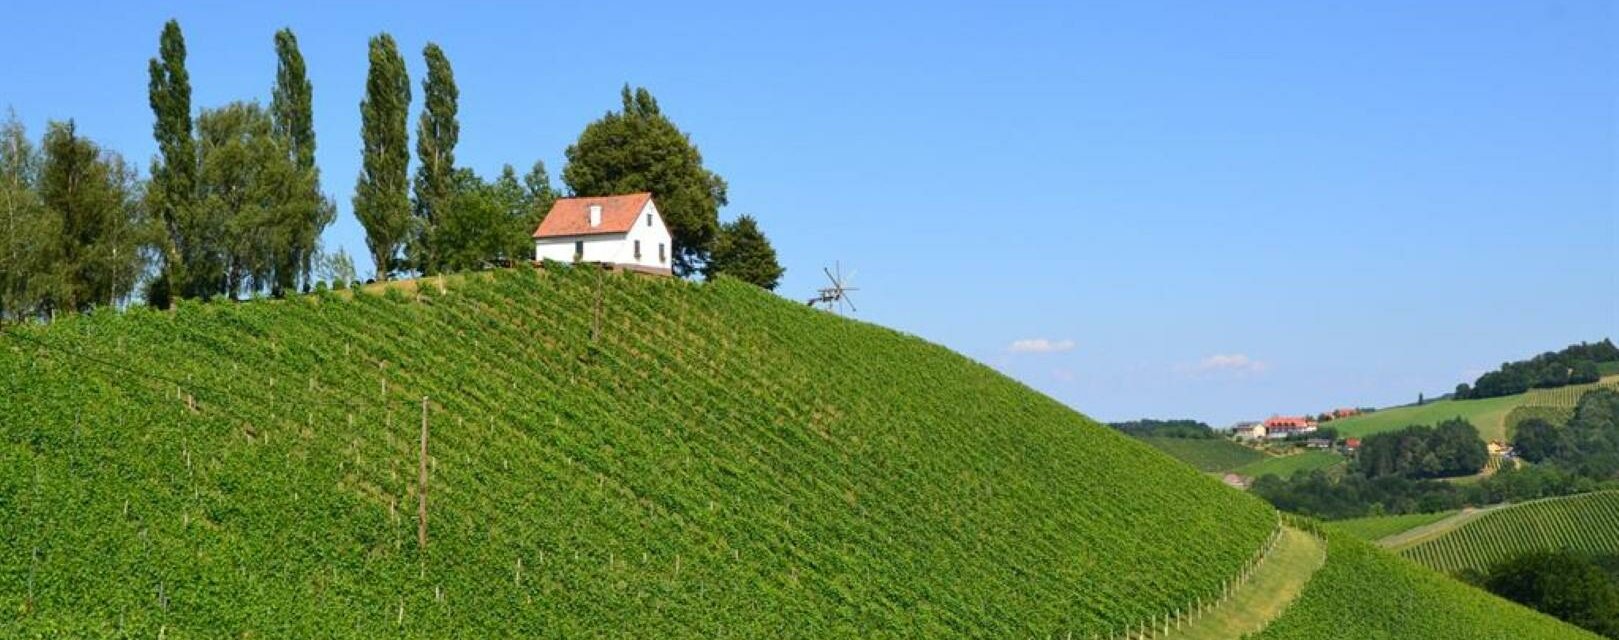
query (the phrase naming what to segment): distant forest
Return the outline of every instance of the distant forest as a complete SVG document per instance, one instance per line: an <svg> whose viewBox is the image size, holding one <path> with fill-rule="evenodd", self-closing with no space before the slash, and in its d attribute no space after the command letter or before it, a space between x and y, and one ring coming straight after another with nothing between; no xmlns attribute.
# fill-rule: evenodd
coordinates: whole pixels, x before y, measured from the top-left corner
<svg viewBox="0 0 1619 640"><path fill-rule="evenodd" d="M1479 399L1518 394L1536 388L1551 388L1596 382L1601 378L1606 363L1619 363L1619 349L1609 338L1595 343L1580 343L1556 352L1547 352L1527 360L1504 363L1499 369L1485 373L1471 385L1464 383L1457 386L1453 398L1458 399Z"/></svg>
<svg viewBox="0 0 1619 640"><path fill-rule="evenodd" d="M1200 421L1187 419L1165 420L1141 419L1130 421L1109 423L1108 426L1135 437L1152 437L1194 439L1210 439L1218 437L1209 425Z"/></svg>

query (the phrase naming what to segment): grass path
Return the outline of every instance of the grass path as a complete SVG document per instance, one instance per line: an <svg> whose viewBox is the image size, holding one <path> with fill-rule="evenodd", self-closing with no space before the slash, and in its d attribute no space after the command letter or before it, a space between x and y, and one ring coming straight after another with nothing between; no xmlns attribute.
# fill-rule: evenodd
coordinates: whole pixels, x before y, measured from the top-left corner
<svg viewBox="0 0 1619 640"><path fill-rule="evenodd" d="M1232 598L1206 615L1178 630L1171 630L1166 638L1181 640L1224 640L1243 637L1260 631L1292 602L1326 560L1326 546L1324 541L1306 532L1286 526L1270 554L1260 561L1250 579L1236 590Z"/></svg>
<svg viewBox="0 0 1619 640"><path fill-rule="evenodd" d="M1508 507L1515 503L1502 503L1481 508L1465 508L1448 517L1429 524L1417 527L1380 539L1375 542L1378 546L1391 551L1398 551L1440 537L1477 518L1496 510Z"/></svg>

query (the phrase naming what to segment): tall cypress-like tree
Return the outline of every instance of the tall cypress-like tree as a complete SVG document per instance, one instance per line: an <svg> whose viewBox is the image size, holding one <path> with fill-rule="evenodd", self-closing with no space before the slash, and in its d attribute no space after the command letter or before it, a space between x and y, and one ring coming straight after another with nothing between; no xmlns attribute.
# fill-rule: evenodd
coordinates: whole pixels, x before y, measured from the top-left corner
<svg viewBox="0 0 1619 640"><path fill-rule="evenodd" d="M371 38L369 45L369 66L365 98L361 101L363 157L353 202L354 213L366 231L366 242L376 266L377 279L385 281L398 265L397 258L411 227L408 166L410 152L407 133L410 87L404 61L392 36L385 33Z"/></svg>
<svg viewBox="0 0 1619 640"><path fill-rule="evenodd" d="M294 287L300 279L307 285L311 277L320 233L335 219L335 205L320 192L319 173L314 156L316 145L312 116L312 89L296 37L289 28L276 32L274 40L278 63L275 86L272 93L271 112L276 136L280 139L301 175L296 192L288 195L294 211L293 228L288 250L277 269L277 278L273 292L278 294Z"/></svg>
<svg viewBox="0 0 1619 640"><path fill-rule="evenodd" d="M196 194L197 155L192 135L191 104L191 88L186 67L186 47L178 21L170 20L165 25L160 37L159 56L149 61L149 103L155 117L153 133L160 153L152 164L147 206L164 230L159 245L163 262L159 278L149 293L149 301L165 307L170 296L205 296L211 294L207 278L192 278L186 274L186 257L200 248L190 229Z"/></svg>
<svg viewBox="0 0 1619 640"><path fill-rule="evenodd" d="M704 167L701 155L689 137L662 113L654 97L643 87L633 91L626 85L621 92L622 112L611 112L586 127L576 142L565 151L568 161L561 174L570 191L576 196L600 196L646 191L652 193L674 240L673 270L678 276L698 273L708 257L719 231L718 208L727 203L727 185L721 177Z"/></svg>
<svg viewBox="0 0 1619 640"><path fill-rule="evenodd" d="M450 215L455 202L457 181L454 152L459 137L458 108L458 92L452 68L442 49L434 43L428 43L423 51L428 71L422 83L424 105L418 121L416 145L418 164L414 187L415 233L408 251L411 264L423 273L433 273L444 269L444 254L462 252L460 247L438 246L450 240L438 236L437 229Z"/></svg>

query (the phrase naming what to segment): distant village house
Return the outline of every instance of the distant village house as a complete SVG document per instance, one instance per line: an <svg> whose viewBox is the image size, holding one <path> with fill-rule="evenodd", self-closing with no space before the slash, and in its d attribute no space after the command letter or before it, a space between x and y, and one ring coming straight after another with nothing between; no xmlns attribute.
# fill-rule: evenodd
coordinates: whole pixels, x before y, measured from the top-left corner
<svg viewBox="0 0 1619 640"><path fill-rule="evenodd" d="M557 200L533 235L536 261L588 262L662 274L671 274L672 239L649 192L613 196L565 198Z"/></svg>
<svg viewBox="0 0 1619 640"><path fill-rule="evenodd" d="M1236 439L1250 441L1260 440L1266 438L1266 428L1262 423L1254 421L1249 422L1240 422L1232 427L1232 434Z"/></svg>
<svg viewBox="0 0 1619 640"><path fill-rule="evenodd" d="M1316 430L1317 424L1314 420L1306 416L1273 416L1265 421L1263 425L1266 430L1266 438L1273 440L1282 439L1292 435L1310 433Z"/></svg>

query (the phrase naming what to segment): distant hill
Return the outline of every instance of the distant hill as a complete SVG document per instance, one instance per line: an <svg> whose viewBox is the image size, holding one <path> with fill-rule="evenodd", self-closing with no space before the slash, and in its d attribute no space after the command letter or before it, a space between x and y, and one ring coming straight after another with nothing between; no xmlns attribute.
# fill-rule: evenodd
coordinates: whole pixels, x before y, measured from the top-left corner
<svg viewBox="0 0 1619 640"><path fill-rule="evenodd" d="M732 280L707 284L563 268L512 270L347 297L334 294L64 318L49 327L10 327L0 341L0 592L0 637L728 637L1106 637L1214 602L1284 530L1270 507L973 361L911 336L821 312ZM1335 540L1300 596L1264 633L1265 638L1580 638L1580 632L1367 548ZM418 549L419 472L426 468L427 547Z"/></svg>
<svg viewBox="0 0 1619 640"><path fill-rule="evenodd" d="M1341 437L1362 437L1369 434L1396 430L1413 425L1433 425L1448 418L1461 417L1475 425L1484 440L1508 440L1509 414L1521 407L1553 407L1572 408L1580 394L1600 386L1619 388L1619 376L1610 376L1597 383L1573 385L1552 389L1539 389L1512 395L1480 399L1461 400L1451 399L1434 400L1421 405L1409 405L1386 409L1331 421L1324 424L1337 430Z"/></svg>

